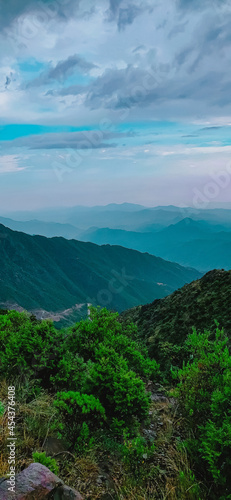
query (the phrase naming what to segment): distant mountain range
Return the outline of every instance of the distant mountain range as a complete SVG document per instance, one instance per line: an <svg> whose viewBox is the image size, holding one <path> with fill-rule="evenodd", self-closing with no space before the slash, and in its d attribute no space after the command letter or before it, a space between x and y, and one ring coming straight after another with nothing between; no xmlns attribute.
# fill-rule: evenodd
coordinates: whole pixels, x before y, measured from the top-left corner
<svg viewBox="0 0 231 500"><path fill-rule="evenodd" d="M99 246L74 240L69 241L63 238L46 238L42 236L32 236L19 232L13 231L0 224L0 256L1 260L0 281L0 304L2 308L20 306L31 311L43 312L47 316L47 312L58 313L73 308L70 312L70 322L79 316L79 305L89 303L120 311L167 295L184 284L200 277L200 273L193 269L185 268L181 266L147 254L117 246Z"/></svg>
<svg viewBox="0 0 231 500"><path fill-rule="evenodd" d="M64 224L52 222L44 222L36 219L32 220L24 221L16 221L9 218L0 217L0 223L9 228L16 231L21 231L31 235L42 235L47 237L51 237L60 236L69 239L77 239L80 233L79 229L69 224Z"/></svg>
<svg viewBox="0 0 231 500"><path fill-rule="evenodd" d="M223 268L227 270L231 269L231 210L223 208L200 210L193 208L183 208L172 206L147 208L140 205L125 203L120 205L112 204L106 206L88 207L75 206L77 207L42 210L35 212L21 212L14 214L17 220L4 217L0 217L0 223L12 229L32 235L40 235L48 237L61 236L67 239L72 239L104 245L119 245L127 248L149 253L185 266L195 268L204 273L215 268Z"/></svg>
<svg viewBox="0 0 231 500"><path fill-rule="evenodd" d="M64 207L53 209L46 209L28 212L22 212L2 214L6 217L19 221L27 221L33 219L46 222L52 222L71 225L78 228L83 231L88 229L93 226L100 228L107 228L120 229L132 231L145 232L163 228L171 224L175 224L181 220L186 218L190 218L197 221L203 220L213 225L220 224L224 227L231 230L231 209L208 209L184 208L172 206L147 208L139 205L125 203L120 205L112 204L106 206L86 207L82 206L70 207Z"/></svg>
<svg viewBox="0 0 231 500"><path fill-rule="evenodd" d="M212 225L204 221L195 221L189 218L185 218L179 222L171 225L159 231L142 233L108 228L99 229L93 228L79 235L80 240L93 242L100 245L108 243L112 245L121 245L125 247L135 249L142 252L147 252L171 261L177 262L182 265L194 267L203 272L216 268L231 269L231 232L221 225L217 224Z"/></svg>
<svg viewBox="0 0 231 500"><path fill-rule="evenodd" d="M160 300L156 300L150 304L136 307L122 313L121 317L123 321L132 321L137 324L140 337L147 345L152 356L167 363L171 360L174 365L174 358L177 357L178 347L181 347L188 334L192 332L192 327L194 327L199 331L209 330L214 332L216 327L215 320L219 322L220 327L224 329L231 341L231 271L217 270L213 270L204 275L202 278L184 286L167 297Z"/></svg>

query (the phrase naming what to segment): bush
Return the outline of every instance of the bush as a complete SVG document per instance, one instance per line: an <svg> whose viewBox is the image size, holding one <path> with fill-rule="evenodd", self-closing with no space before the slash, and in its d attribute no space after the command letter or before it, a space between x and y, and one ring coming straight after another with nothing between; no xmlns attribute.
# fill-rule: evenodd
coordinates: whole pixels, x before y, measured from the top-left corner
<svg viewBox="0 0 231 500"><path fill-rule="evenodd" d="M223 331L217 328L215 336L208 332L197 334L195 329L186 342L191 354L191 361L178 372L180 381L177 388L177 394L182 412L187 417L187 425L194 438L187 440L186 444L200 470L203 462L205 473L209 481L213 479L215 489L221 494L227 494L231 488L230 468L231 464L231 358L228 347L228 340Z"/></svg>
<svg viewBox="0 0 231 500"><path fill-rule="evenodd" d="M78 353L84 360L87 374L83 391L88 394L92 394L99 399L105 409L108 420L112 423L113 418L124 422L125 427L132 429L135 425L135 419L139 421L145 419L148 413L149 405L149 398L145 391L145 386L143 380L157 379L159 375L159 367L155 361L148 358L146 349L130 338L136 330L133 325L124 326L119 322L117 313L111 313L105 309L91 308L91 320L82 321L69 330L69 334L66 341L67 349L73 353ZM118 425L113 427L113 432L118 433Z"/></svg>
<svg viewBox="0 0 231 500"><path fill-rule="evenodd" d="M84 379L85 367L83 361L76 355L71 352L67 352L65 345L65 341L66 337L64 332L56 330L51 321L36 321L26 313L19 313L15 311L11 311L6 315L0 317L0 339L1 361L1 373L9 380L18 376L23 381L29 378L33 378L35 382L35 387L41 386L48 389L72 389L82 385Z"/></svg>
<svg viewBox="0 0 231 500"><path fill-rule="evenodd" d="M160 374L159 367L155 360L149 359L147 349L140 347L137 342L133 341L124 334L115 334L110 337L109 344L126 359L127 363L129 369L134 371L141 377L146 380L157 380Z"/></svg>
<svg viewBox="0 0 231 500"><path fill-rule="evenodd" d="M91 307L91 320L83 320L72 328L69 332L67 340L68 351L78 353L79 356L83 357L85 362L89 360L96 361L98 350L100 345L112 347L115 351L126 360L128 368L136 372L142 378L155 380L159 375L159 366L155 361L148 358L147 349L141 346L131 338L136 333L136 327L133 325L123 325L118 321L119 313L112 313L104 309L95 308Z"/></svg>
<svg viewBox="0 0 231 500"><path fill-rule="evenodd" d="M70 392L63 392L57 393L56 399L54 402L54 406L58 409L61 419L61 426L60 424L61 433L71 444L73 448L77 449L82 448L84 444L91 445L93 442L92 433L101 427L106 418L104 409L99 400L92 395L82 394L78 392L68 391Z"/></svg>
<svg viewBox="0 0 231 500"><path fill-rule="evenodd" d="M127 361L122 357L112 348L102 345L96 350L96 361L89 372L88 391L94 394L98 397L105 409L108 418L111 419L114 417L124 421L131 429L134 425L134 417L141 421L147 417L150 404L149 396L145 391L145 385L141 378L136 375L136 373L128 369Z"/></svg>
<svg viewBox="0 0 231 500"><path fill-rule="evenodd" d="M118 334L122 332L122 325L117 321L118 317L118 313L111 313L105 309L91 307L91 311L90 320L83 320L78 323L72 328L70 329L67 344L70 352L77 352L87 362L90 358L93 362L95 359L95 352L99 344L111 339L113 334Z"/></svg>
<svg viewBox="0 0 231 500"><path fill-rule="evenodd" d="M59 468L57 463L55 459L47 456L45 452L34 452L32 455L34 462L35 463L39 463L45 466L49 469L55 474L58 475L59 471Z"/></svg>

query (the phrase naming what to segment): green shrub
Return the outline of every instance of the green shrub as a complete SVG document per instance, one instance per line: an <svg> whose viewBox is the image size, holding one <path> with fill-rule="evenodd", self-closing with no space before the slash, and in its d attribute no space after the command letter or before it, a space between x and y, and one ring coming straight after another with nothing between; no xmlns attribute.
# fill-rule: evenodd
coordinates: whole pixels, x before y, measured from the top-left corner
<svg viewBox="0 0 231 500"><path fill-rule="evenodd" d="M228 347L228 340L223 331L217 328L214 336L207 332L197 334L195 330L188 338L187 345L191 353L191 361L178 372L180 381L176 392L181 409L186 418L187 425L193 437L188 439L186 443L187 448L198 465L199 470L204 465L204 471L209 481L213 480L214 491L219 491L219 494L227 494L231 488L230 468L231 464L231 358Z"/></svg>
<svg viewBox="0 0 231 500"><path fill-rule="evenodd" d="M137 376L135 372L128 370L128 365L125 359L118 354L114 349L101 344L96 351L96 358L97 362L93 364L89 373L88 392L95 394L101 402L109 419L116 418L124 421L131 428L134 424L134 417L141 421L147 417L150 404L149 396L145 391L145 386L143 381Z"/></svg>
<svg viewBox="0 0 231 500"><path fill-rule="evenodd" d="M78 353L79 356L83 357L86 362L89 360L96 361L98 349L100 345L112 347L115 351L126 360L128 368L134 371L140 376L145 379L156 379L159 375L159 366L155 361L148 358L147 349L141 346L130 337L135 336L136 328L134 325L124 325L118 321L118 313L112 313L106 310L91 307L91 321L87 320L83 320L70 329L67 341L68 350L74 353Z"/></svg>
<svg viewBox="0 0 231 500"><path fill-rule="evenodd" d="M148 359L147 349L143 348L141 349L137 342L131 340L130 338L123 334L115 334L110 337L109 342L110 346L114 348L116 352L120 353L126 360L128 365L129 369L135 372L141 377L146 380L157 380L160 374L159 370L159 366L155 360Z"/></svg>
<svg viewBox="0 0 231 500"><path fill-rule="evenodd" d="M74 449L81 449L84 443L88 445L88 446L93 444L93 436L94 432L101 427L106 418L104 409L99 400L92 395L85 394L81 394L78 392L68 391L70 392L63 392L57 393L54 405L58 410L61 418L61 426L60 424L61 433L71 444Z"/></svg>
<svg viewBox="0 0 231 500"><path fill-rule="evenodd" d="M49 469L55 474L58 475L59 471L59 468L57 463L55 459L47 456L45 452L34 452L32 455L34 462L35 463L39 463L45 466Z"/></svg>
<svg viewBox="0 0 231 500"><path fill-rule="evenodd" d="M42 387L52 389L71 389L82 386L84 380L85 372L84 364L77 354L71 352L67 352L65 345L66 336L64 332L56 330L51 321L36 322L27 313L19 313L15 311L11 311L6 315L0 317L0 339L1 361L1 374L9 380L18 376L23 381L29 378L33 378L35 382L35 386L41 385Z"/></svg>
<svg viewBox="0 0 231 500"><path fill-rule="evenodd" d="M90 359L94 361L95 357L95 352L99 344L104 342L112 337L113 334L121 333L122 329L122 325L117 321L118 317L118 313L112 313L104 309L91 307L91 313L90 320L83 320L78 323L72 328L71 327L67 341L68 348L72 352L76 352L87 361Z"/></svg>

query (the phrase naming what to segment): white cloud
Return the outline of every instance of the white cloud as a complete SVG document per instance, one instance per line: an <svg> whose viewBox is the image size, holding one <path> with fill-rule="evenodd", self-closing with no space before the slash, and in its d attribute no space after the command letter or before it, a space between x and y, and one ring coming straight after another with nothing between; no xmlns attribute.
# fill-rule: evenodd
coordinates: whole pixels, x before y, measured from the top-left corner
<svg viewBox="0 0 231 500"><path fill-rule="evenodd" d="M9 173L18 172L26 169L26 167L19 166L20 157L13 155L3 155L5 156L0 156L0 174L5 174Z"/></svg>

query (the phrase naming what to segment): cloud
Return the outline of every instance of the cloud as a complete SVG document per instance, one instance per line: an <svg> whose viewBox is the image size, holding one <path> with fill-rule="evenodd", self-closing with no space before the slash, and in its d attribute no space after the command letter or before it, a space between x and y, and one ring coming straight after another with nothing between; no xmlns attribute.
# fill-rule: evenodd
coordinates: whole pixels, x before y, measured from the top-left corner
<svg viewBox="0 0 231 500"><path fill-rule="evenodd" d="M221 126L207 126L209 127L204 127L198 130L198 132L211 131L216 131L221 129L225 127Z"/></svg>
<svg viewBox="0 0 231 500"><path fill-rule="evenodd" d="M109 0L109 4L108 19L110 21L115 21L117 24L119 32L120 31L124 30L127 25L131 25L138 16L148 11L151 13L153 9L153 5L148 2L143 2L122 0Z"/></svg>
<svg viewBox="0 0 231 500"><path fill-rule="evenodd" d="M117 143L109 143L107 141L117 137L126 136L129 134L120 134L108 132L103 132L95 130L90 131L61 133L49 133L38 135L33 135L26 137L22 137L11 141L10 143L11 147L25 147L29 149L64 149L68 148L77 149L94 149L116 147ZM9 141L2 141L2 145L5 147L9 145Z"/></svg>
<svg viewBox="0 0 231 500"><path fill-rule="evenodd" d="M118 27L119 30L123 30L127 25L132 24L136 17L142 13L144 12L141 8L134 5L130 5L126 8L120 8L119 11L118 19L117 23Z"/></svg>
<svg viewBox="0 0 231 500"><path fill-rule="evenodd" d="M47 96L76 96L81 94L86 93L87 86L79 85L74 85L67 87L63 87L62 89L56 90L52 89L47 92L46 95Z"/></svg>
<svg viewBox="0 0 231 500"><path fill-rule="evenodd" d="M96 65L92 63L90 63L78 55L76 54L63 61L58 62L58 63L55 68L51 69L48 74L48 79L62 80L67 76L69 76L76 69L78 69L82 71L82 73L88 73L91 69L96 67Z"/></svg>
<svg viewBox="0 0 231 500"><path fill-rule="evenodd" d="M6 75L10 76L11 67L15 69L16 75L9 88L8 96L13 104L10 110L12 115L25 107L26 112L30 111L30 119L43 123L48 119L51 124L62 120L70 124L76 124L76 113L86 123L97 123L106 111L111 119L122 114L117 110L124 109L132 110L131 119L138 120L146 114L149 119L154 111L155 117L171 119L184 116L188 119L202 117L209 113L210 118L219 115L219 109L224 108L222 115L230 114L229 93L230 81L228 70L231 61L230 48L231 43L229 9L225 15L217 15L217 10L210 9L206 12L194 9L198 3L194 0L188 2L175 0L169 1L168 14L162 3L155 0L104 0L95 7L94 18L80 18L80 7L68 24L61 27L54 16L51 28L44 26L44 36L38 45L38 40L32 39L22 57L21 48L17 54L25 60L31 56L41 63L36 73L25 70L20 72L16 66L7 66L2 73L1 89L6 85ZM55 0L55 4L65 4L65 8L72 10L72 1ZM118 32L107 25L110 20L118 26ZM33 2L26 1L29 11ZM78 47L78 54L73 53L73 47ZM164 26L162 30L157 29L160 25ZM192 4L192 12L188 10ZM130 25L129 30L124 29Z"/></svg>
<svg viewBox="0 0 231 500"><path fill-rule="evenodd" d="M11 82L11 78L8 76L6 76L5 87L5 89L7 89Z"/></svg>
<svg viewBox="0 0 231 500"><path fill-rule="evenodd" d="M186 27L188 23L188 21L185 21L185 22L178 24L175 25L171 30L168 35L168 39L172 39L175 36L180 33L184 33Z"/></svg>
<svg viewBox="0 0 231 500"><path fill-rule="evenodd" d="M145 46L141 44L142 45L140 45L135 48L134 48L132 52L135 53L139 52L143 50L145 50Z"/></svg>
<svg viewBox="0 0 231 500"><path fill-rule="evenodd" d="M21 17L27 17L34 14L39 19L46 19L46 21L51 21L54 19L61 21L66 21L77 17L85 19L92 16L97 9L93 0L86 0L82 3L81 0L55 0L51 1L45 0L6 0L8 1L1 0L0 31L8 28ZM135 18L147 10L151 11L152 7L149 2L145 3L140 0L109 0L101 3L107 7L105 11L107 20L116 22L119 30L123 30L127 25L132 24Z"/></svg>
<svg viewBox="0 0 231 500"><path fill-rule="evenodd" d="M154 74L149 70L146 71L129 65L124 69L120 69L106 70L104 74L96 79L89 87L89 90L87 94L85 104L91 108L95 109L100 106L103 106L107 108L129 107L138 102L145 99L146 94L151 92L149 90L156 86L156 80Z"/></svg>
<svg viewBox="0 0 231 500"><path fill-rule="evenodd" d="M82 57L76 54L71 56L70 56L65 60L59 61L55 67L52 67L48 70L43 72L35 79L28 83L27 82L26 88L37 87L48 84L52 81L57 81L62 82L71 75L77 70L83 74L87 74L90 70L96 67L96 65L87 61Z"/></svg>
<svg viewBox="0 0 231 500"><path fill-rule="evenodd" d="M114 17L117 13L119 9L119 7L123 0L109 0L109 7L112 15L113 13Z"/></svg>
<svg viewBox="0 0 231 500"><path fill-rule="evenodd" d="M228 4L228 1L230 0L202 0L204 1L198 0L178 0L177 3L178 7L181 9L186 9L191 10L195 9L202 10L206 8L207 8L208 5L211 9L212 6L220 5L224 4L222 5Z"/></svg>
<svg viewBox="0 0 231 500"><path fill-rule="evenodd" d="M187 70L180 76L170 68L168 72L162 72L160 67L143 69L130 65L123 69L119 69L107 70L87 87L72 89L71 93L82 93L83 99L85 94L84 104L92 110L103 108L114 110L125 109L132 109L149 108L149 111L159 108L160 110L164 109L175 116L179 115L180 111L188 114L202 111L202 109L209 111L211 115L215 111L217 113L222 106L227 106L229 102L230 88L229 82L226 81L226 72L222 71L208 71L204 74L197 74L196 72L191 76ZM230 105L226 111L230 113ZM68 89L64 91L67 93Z"/></svg>
<svg viewBox="0 0 231 500"><path fill-rule="evenodd" d="M19 167L18 163L19 159L17 156L13 155L2 155L4 156L0 156L0 174L3 174L16 172L20 171L25 170L26 167Z"/></svg>

